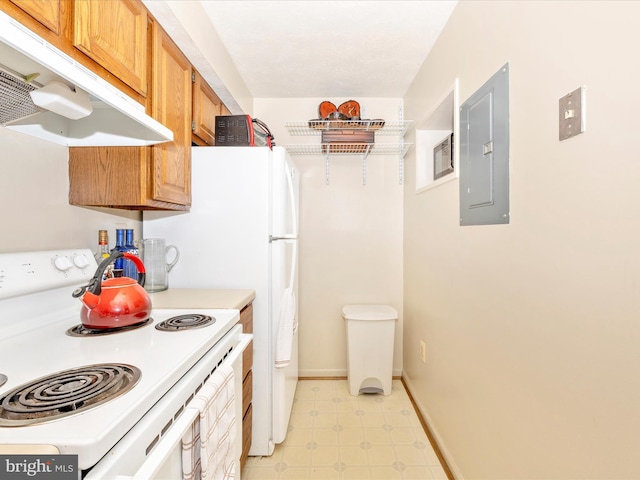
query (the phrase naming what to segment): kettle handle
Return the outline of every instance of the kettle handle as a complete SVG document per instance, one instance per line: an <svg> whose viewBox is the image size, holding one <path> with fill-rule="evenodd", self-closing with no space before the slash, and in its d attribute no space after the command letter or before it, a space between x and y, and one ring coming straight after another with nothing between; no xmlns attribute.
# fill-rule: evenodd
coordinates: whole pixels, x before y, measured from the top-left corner
<svg viewBox="0 0 640 480"><path fill-rule="evenodd" d="M142 260L137 256L126 252L122 254L122 257L131 260L135 264L138 271L138 282L140 286L144 287L146 279L146 270Z"/></svg>
<svg viewBox="0 0 640 480"><path fill-rule="evenodd" d="M89 292L95 295L100 295L101 291L101 285L103 276L108 266L118 258L125 258L132 261L136 265L138 272L138 282L143 288L146 280L146 271L143 262L136 256L125 252L121 252L115 248L111 250L111 251L109 256L102 260L93 276L87 285L77 288L72 294L73 297L81 297L85 292Z"/></svg>

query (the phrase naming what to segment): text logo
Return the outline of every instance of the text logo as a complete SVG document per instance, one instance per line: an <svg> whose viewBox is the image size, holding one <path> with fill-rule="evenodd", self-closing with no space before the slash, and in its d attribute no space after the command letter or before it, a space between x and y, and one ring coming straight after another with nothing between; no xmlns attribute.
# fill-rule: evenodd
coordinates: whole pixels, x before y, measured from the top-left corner
<svg viewBox="0 0 640 480"><path fill-rule="evenodd" d="M0 478L8 480L77 480L79 477L78 466L78 455L0 455Z"/></svg>

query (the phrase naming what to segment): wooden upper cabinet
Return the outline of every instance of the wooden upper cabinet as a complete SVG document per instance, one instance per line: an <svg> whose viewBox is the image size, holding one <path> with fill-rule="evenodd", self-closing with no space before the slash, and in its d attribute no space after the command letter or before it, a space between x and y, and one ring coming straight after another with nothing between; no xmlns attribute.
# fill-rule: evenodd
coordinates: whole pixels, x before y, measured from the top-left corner
<svg viewBox="0 0 640 480"><path fill-rule="evenodd" d="M159 25L152 20L152 31L150 89L148 113L174 132L174 141L147 147L75 147L69 149L69 203L73 205L94 206L139 210L153 209L170 210L188 210L191 203L191 145L192 67L186 58Z"/></svg>
<svg viewBox="0 0 640 480"><path fill-rule="evenodd" d="M11 3L18 7L41 25L57 36L63 35L67 30L65 22L68 20L67 12L69 8L69 0L10 0ZM33 27L32 23L27 21L28 26ZM26 19L22 18L23 22Z"/></svg>
<svg viewBox="0 0 640 480"><path fill-rule="evenodd" d="M140 0L74 0L73 45L126 84L142 95L147 95L148 27L148 13Z"/></svg>
<svg viewBox="0 0 640 480"><path fill-rule="evenodd" d="M197 71L193 71L193 97L192 120L193 135L192 142L201 145L215 145L215 117L222 114L222 103L212 89L203 79Z"/></svg>
<svg viewBox="0 0 640 480"><path fill-rule="evenodd" d="M151 108L153 117L174 132L173 142L154 145L152 168L154 178L152 184L152 199L186 205L191 204L191 119L192 97L192 67L187 59L160 26L155 21L153 28L153 86Z"/></svg>

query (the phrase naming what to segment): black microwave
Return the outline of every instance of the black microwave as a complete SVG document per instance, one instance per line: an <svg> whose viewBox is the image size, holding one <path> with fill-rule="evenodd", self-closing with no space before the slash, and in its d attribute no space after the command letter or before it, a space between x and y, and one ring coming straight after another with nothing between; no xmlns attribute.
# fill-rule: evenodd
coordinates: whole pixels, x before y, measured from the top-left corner
<svg viewBox="0 0 640 480"><path fill-rule="evenodd" d="M433 176L434 180L438 179L454 171L453 144L453 134L451 134L434 146L433 161Z"/></svg>

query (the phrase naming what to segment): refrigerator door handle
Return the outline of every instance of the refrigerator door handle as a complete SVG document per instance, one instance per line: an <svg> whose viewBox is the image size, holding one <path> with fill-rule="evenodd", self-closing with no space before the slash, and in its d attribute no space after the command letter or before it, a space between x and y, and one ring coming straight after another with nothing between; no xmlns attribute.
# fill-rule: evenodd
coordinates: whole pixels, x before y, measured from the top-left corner
<svg viewBox="0 0 640 480"><path fill-rule="evenodd" d="M288 240L295 240L298 238L297 235L291 234L287 234L289 235L277 236L269 235L269 243L272 243L273 241Z"/></svg>
<svg viewBox="0 0 640 480"><path fill-rule="evenodd" d="M297 205L293 180L294 171L285 164L285 170L286 174L289 197L291 207L292 225L292 230L294 235L297 235L298 231L298 218Z"/></svg>

